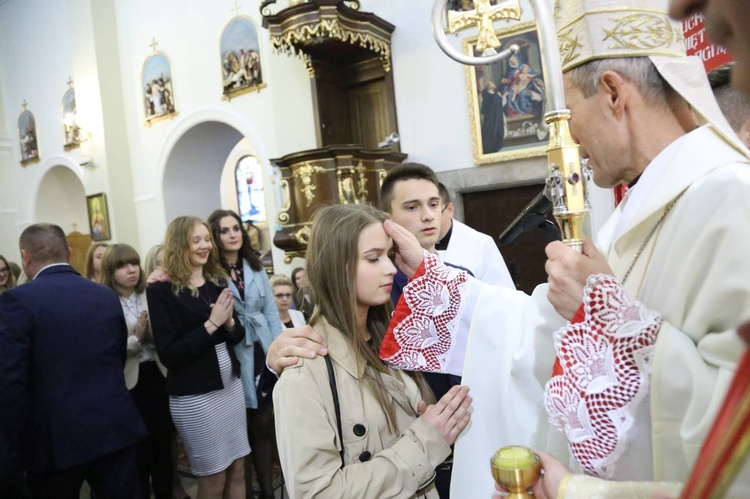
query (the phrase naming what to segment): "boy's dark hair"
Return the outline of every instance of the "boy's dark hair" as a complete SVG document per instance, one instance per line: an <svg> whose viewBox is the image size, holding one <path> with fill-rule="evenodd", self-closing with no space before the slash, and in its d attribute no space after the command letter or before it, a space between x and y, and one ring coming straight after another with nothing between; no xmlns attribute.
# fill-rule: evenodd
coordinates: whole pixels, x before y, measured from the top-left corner
<svg viewBox="0 0 750 499"><path fill-rule="evenodd" d="M440 182L432 169L425 165L418 163L402 163L390 170L385 178L381 187L381 209L388 213L392 213L392 207L393 193L395 184L400 181L415 179L423 179L432 182L435 186L439 188Z"/></svg>
<svg viewBox="0 0 750 499"><path fill-rule="evenodd" d="M443 208L449 205L452 201L450 193L446 186L441 182L439 185L439 194Z"/></svg>

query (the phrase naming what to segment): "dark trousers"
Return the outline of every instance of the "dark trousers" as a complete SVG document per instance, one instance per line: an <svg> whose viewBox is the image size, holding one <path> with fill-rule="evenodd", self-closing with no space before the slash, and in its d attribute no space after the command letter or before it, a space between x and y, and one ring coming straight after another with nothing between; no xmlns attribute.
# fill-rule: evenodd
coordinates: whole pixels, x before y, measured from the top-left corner
<svg viewBox="0 0 750 499"><path fill-rule="evenodd" d="M274 498L272 470L273 469L274 425L272 396L269 395L259 399L257 409L247 409L247 422L248 438L251 449L249 457L252 462L261 492L261 497ZM251 476L247 458L246 462L245 471L246 481L246 496L252 499Z"/></svg>
<svg viewBox="0 0 750 499"><path fill-rule="evenodd" d="M63 470L29 474L28 479L30 492L33 498L46 499L52 498L59 499L79 499L81 487L84 481L88 482L95 497L111 499L134 499L140 497L140 492L138 487L136 457L136 446L132 445L83 464Z"/></svg>
<svg viewBox="0 0 750 499"><path fill-rule="evenodd" d="M139 364L139 376L137 385L130 392L144 422L149 431L149 435L140 442L137 449L137 461L141 498L150 499L152 488L155 499L170 499L172 495L173 476L172 469L172 459L170 441L172 430L165 380L155 362L144 362Z"/></svg>
<svg viewBox="0 0 750 499"><path fill-rule="evenodd" d="M461 377L447 374L423 372L425 380L432 390L435 396L436 400L440 400L453 386L461 384ZM449 499L450 495L450 487L451 479L453 454L436 469L435 483L440 499Z"/></svg>

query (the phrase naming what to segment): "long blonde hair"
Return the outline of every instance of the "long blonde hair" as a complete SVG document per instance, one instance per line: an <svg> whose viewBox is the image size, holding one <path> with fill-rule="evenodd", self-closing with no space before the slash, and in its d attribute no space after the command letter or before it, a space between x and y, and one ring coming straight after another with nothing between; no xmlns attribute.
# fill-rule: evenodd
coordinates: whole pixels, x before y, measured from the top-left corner
<svg viewBox="0 0 750 499"><path fill-rule="evenodd" d="M389 429L398 432L394 410L380 374L389 374L400 378L403 373L412 377L420 388L423 399L429 402L433 400L432 393L419 373L392 371L378 356L381 343L388 326L392 309L390 302L376 306L370 306L367 313L366 327L371 340L358 328L356 315L357 303L356 270L359 258L359 238L362 231L371 224L380 224L387 219L386 214L368 205L335 205L323 208L315 214L307 252L307 272L314 301L316 305L309 324L314 325L323 317L333 327L339 331L355 354L358 364L364 363L365 373L363 380L384 411Z"/></svg>
<svg viewBox="0 0 750 499"><path fill-rule="evenodd" d="M190 262L190 252L191 238L194 227L199 224L205 226L209 234L212 234L209 227L202 219L192 216L182 216L173 220L169 225L166 232L164 244L164 270L168 275L174 291L177 293L184 288L188 288L194 296L198 296L198 289L190 283L193 268ZM216 246L216 242L212 239L212 245L208 257L207 262L203 267L203 275L205 279L219 286L225 286L227 275L219 262Z"/></svg>
<svg viewBox="0 0 750 499"><path fill-rule="evenodd" d="M159 244L152 247L147 253L143 264L144 270L147 276L151 274L157 267L162 268L163 266L163 261L161 266L157 266L158 257L159 253L163 251L163 244Z"/></svg>
<svg viewBox="0 0 750 499"><path fill-rule="evenodd" d="M95 279L94 260L94 253L98 248L103 247L107 247L109 243L96 242L92 243L87 251L85 262L85 277L91 280Z"/></svg>

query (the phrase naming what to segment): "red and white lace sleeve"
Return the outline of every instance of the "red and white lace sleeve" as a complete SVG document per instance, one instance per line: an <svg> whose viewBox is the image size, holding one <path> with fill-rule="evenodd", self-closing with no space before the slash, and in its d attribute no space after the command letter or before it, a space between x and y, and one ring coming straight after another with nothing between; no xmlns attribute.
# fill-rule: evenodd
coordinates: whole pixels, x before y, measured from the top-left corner
<svg viewBox="0 0 750 499"><path fill-rule="evenodd" d="M402 369L435 372L446 372L449 354L454 346L462 304L462 291L468 280L467 274L458 269L442 265L436 256L426 252L423 264L405 287L394 312L387 332L381 345L380 356L388 364Z"/></svg>
<svg viewBox="0 0 750 499"><path fill-rule="evenodd" d="M554 333L558 365L545 390L545 405L550 423L567 437L573 455L585 470L602 478L609 478L613 475L615 463L628 445L628 431L633 424L635 409L647 398L653 353L657 335L663 321L658 313L648 309L641 303L630 298L622 286L613 277L599 274L590 277L584 290L583 321L570 324Z"/></svg>

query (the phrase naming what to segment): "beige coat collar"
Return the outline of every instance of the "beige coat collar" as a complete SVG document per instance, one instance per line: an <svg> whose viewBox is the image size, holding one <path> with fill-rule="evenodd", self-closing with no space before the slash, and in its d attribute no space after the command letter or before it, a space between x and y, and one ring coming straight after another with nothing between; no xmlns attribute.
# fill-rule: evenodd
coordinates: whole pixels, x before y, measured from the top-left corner
<svg viewBox="0 0 750 499"><path fill-rule="evenodd" d="M321 317L314 327L327 341L328 353L332 360L354 378L358 380L363 377L365 368L364 363L358 360L341 332L328 323L326 319ZM392 374L381 374L381 379L386 390L398 405L409 415L416 417L416 401L410 401L406 394L405 384L389 369Z"/></svg>

